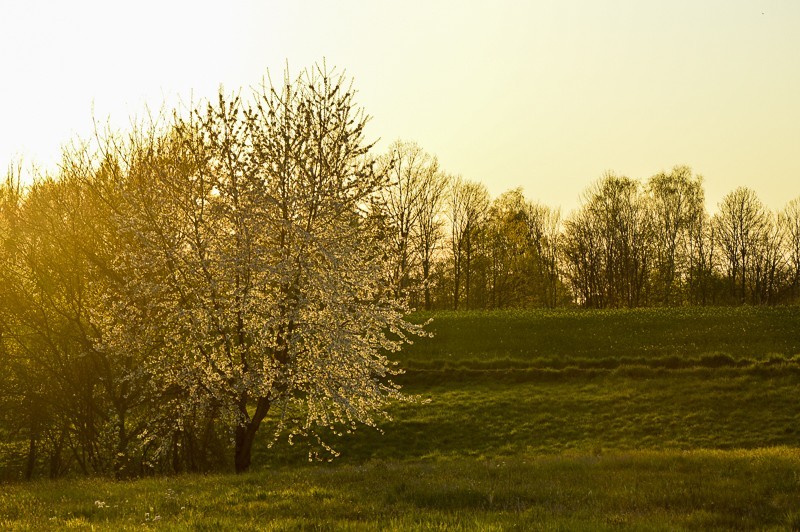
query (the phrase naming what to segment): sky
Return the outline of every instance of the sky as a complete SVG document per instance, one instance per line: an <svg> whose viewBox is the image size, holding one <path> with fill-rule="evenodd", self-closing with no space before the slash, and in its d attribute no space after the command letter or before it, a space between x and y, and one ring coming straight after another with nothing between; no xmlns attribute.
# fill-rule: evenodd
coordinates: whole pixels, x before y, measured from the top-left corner
<svg viewBox="0 0 800 532"><path fill-rule="evenodd" d="M353 78L359 104L372 117L367 132L380 153L395 139L413 141L438 158L445 171L484 183L493 196L520 186L528 198L568 212L577 206L585 190L607 171L642 179L685 163L704 177L707 205L712 212L724 195L741 185L751 187L769 208L778 210L800 193L800 3L796 0L584 0L472 1L418 0L198 1L142 0L137 2L0 0L0 170L17 160L51 171L57 168L61 147L78 137L91 137L96 124L124 130L135 115L215 96L218 90L248 94L268 74L280 80L287 65L292 75L323 60Z"/></svg>

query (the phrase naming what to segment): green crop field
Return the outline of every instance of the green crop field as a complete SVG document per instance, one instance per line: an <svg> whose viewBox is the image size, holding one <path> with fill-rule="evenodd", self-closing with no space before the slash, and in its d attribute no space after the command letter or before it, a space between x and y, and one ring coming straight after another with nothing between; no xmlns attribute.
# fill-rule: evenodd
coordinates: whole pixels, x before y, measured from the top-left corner
<svg viewBox="0 0 800 532"><path fill-rule="evenodd" d="M800 307L580 311L449 312L414 316L417 321L433 320L428 327L436 337L418 341L396 357L408 371L399 379L420 401L395 405L380 431L366 428L328 440L341 455L330 463L308 462L308 448L302 441L290 447L283 441L268 449L264 439L254 454L254 469L246 475L179 476L120 482L92 477L0 485L0 529L213 529L296 530L451 529L455 530L558 529L800 529Z"/></svg>

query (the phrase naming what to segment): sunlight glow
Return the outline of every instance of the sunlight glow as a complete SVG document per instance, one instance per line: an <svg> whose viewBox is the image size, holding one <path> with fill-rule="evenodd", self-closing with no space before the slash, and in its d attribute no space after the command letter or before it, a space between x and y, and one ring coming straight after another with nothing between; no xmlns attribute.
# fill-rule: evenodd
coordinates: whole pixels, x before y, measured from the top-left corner
<svg viewBox="0 0 800 532"><path fill-rule="evenodd" d="M680 2L503 1L494 3L321 1L286 3L249 1L217 2L143 2L119 4L89 0L63 3L14 0L3 3L4 32L0 33L0 168L17 157L50 169L58 162L60 146L76 137L92 135L92 117L122 128L145 108L173 107L178 101L213 96L222 84L230 92L257 84L268 69L276 76L288 65L293 73L324 59L354 77L360 103L373 118L369 131L383 150L396 137L414 141L438 156L447 171L486 183L493 195L521 185L529 197L570 211L584 189L608 169L640 179L685 163L705 177L709 209L737 185L752 186L768 206L776 210L800 193L800 67L796 51L800 49L800 3L788 0Z"/></svg>

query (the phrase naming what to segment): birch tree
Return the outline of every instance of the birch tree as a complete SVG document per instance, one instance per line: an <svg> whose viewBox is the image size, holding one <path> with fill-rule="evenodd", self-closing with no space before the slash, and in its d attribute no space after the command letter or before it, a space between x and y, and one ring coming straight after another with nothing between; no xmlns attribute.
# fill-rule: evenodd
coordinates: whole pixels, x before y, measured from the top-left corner
<svg viewBox="0 0 800 532"><path fill-rule="evenodd" d="M422 266L429 276L431 254L435 245L435 213L431 212L441 201L441 181L438 161L413 142L395 141L389 148L388 152L379 159L379 171L386 174L390 182L381 192L382 207L387 220L388 244L392 259L389 275L397 295L405 293L411 288L413 272Z"/></svg>

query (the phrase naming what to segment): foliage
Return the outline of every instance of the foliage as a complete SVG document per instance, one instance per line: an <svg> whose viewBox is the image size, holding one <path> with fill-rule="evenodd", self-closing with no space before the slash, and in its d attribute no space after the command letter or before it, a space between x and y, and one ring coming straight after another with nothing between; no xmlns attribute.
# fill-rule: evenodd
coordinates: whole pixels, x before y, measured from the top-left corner
<svg viewBox="0 0 800 532"><path fill-rule="evenodd" d="M29 440L27 476L43 468L42 449L47 453L51 477L71 469L122 476L169 470L204 470L214 466L231 439L235 470L248 469L254 440L268 412L271 438L313 437L319 448L335 453L319 436L319 428L353 431L358 424L376 425L389 401L407 399L391 379L398 371L386 355L400 349L410 335L424 334L421 327L404 321L405 301L387 290L379 200L387 180L376 168L363 132L367 117L354 104L354 91L345 78L319 66L278 87L264 85L249 104L237 96L175 114L171 122L135 128L128 136L106 135L95 152L83 147L66 152L59 176L41 178L16 201L3 200L2 220L13 238L4 246L3 297L2 364L11 366L9 391L2 399L25 414L4 427ZM7 184L3 198L15 190Z"/></svg>

